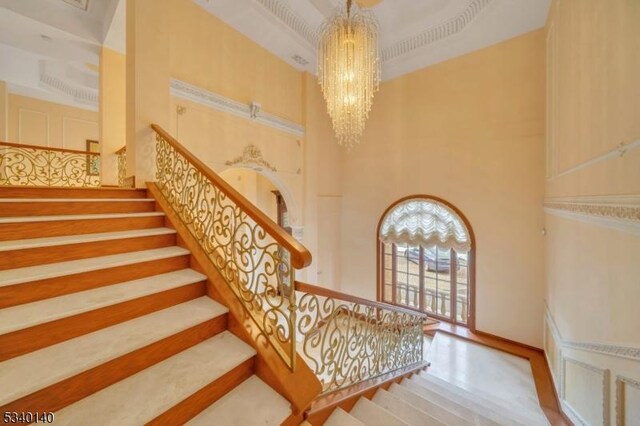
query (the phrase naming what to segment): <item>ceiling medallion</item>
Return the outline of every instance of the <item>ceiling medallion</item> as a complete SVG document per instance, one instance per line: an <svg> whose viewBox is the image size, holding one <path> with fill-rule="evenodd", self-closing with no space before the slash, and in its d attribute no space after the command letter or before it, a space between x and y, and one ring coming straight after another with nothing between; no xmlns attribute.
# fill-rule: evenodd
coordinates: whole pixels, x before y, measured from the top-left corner
<svg viewBox="0 0 640 426"><path fill-rule="evenodd" d="M322 24L318 50L318 79L327 105L327 109L339 144L351 149L360 139L363 133L366 120L371 109L374 94L378 91L380 79L380 65L378 39L379 25L372 12L354 7L351 0L347 0L345 7L340 7L335 15Z"/></svg>

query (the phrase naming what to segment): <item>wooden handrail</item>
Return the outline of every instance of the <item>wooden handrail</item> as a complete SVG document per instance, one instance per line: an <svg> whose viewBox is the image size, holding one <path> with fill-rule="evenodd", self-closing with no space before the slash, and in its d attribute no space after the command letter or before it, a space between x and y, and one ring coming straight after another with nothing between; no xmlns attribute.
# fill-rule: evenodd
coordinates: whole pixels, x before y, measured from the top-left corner
<svg viewBox="0 0 640 426"><path fill-rule="evenodd" d="M308 249L297 241L281 227L266 215L243 196L210 168L192 154L174 138L158 125L152 123L151 128L184 157L201 173L211 181L221 191L238 206L270 235L277 243L283 247L290 253L292 265L297 269L301 269L307 266L311 263L312 256Z"/></svg>
<svg viewBox="0 0 640 426"><path fill-rule="evenodd" d="M385 309L397 312L425 318L427 318L427 314L409 309L404 308L389 304L370 300L354 296L329 289L298 281L295 281L295 288L296 290L320 296L332 298L354 303L366 305L377 308Z"/></svg>
<svg viewBox="0 0 640 426"><path fill-rule="evenodd" d="M26 148L42 150L47 151L52 151L68 153L72 153L90 155L101 155L100 153L96 152L75 150L60 148L49 147L33 145L15 143L5 142L0 142L0 146L5 146L22 148Z"/></svg>

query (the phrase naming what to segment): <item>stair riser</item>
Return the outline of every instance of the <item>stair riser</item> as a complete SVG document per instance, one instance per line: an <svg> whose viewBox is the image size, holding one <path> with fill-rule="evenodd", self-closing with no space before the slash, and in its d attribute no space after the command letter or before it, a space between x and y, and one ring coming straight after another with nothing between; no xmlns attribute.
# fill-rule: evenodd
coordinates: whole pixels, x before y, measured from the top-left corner
<svg viewBox="0 0 640 426"><path fill-rule="evenodd" d="M147 193L146 189L112 189L90 188L63 188L33 187L0 186L0 198L147 198Z"/></svg>
<svg viewBox="0 0 640 426"><path fill-rule="evenodd" d="M175 245L176 239L175 233L159 235L83 243L60 246L5 251L0 253L0 270L2 270L76 260L94 257L111 255L144 250L167 247Z"/></svg>
<svg viewBox="0 0 640 426"><path fill-rule="evenodd" d="M91 289L126 281L138 279L181 269L188 268L190 263L189 255L174 257L138 263L71 275L53 278L8 286L0 287L0 309L21 304Z"/></svg>
<svg viewBox="0 0 640 426"><path fill-rule="evenodd" d="M150 216L148 217L132 217L103 219L69 220L38 222L7 223L0 224L0 241L18 240L23 239L49 237L75 235L94 233L125 231L139 229L144 229L155 228L164 226L164 216Z"/></svg>
<svg viewBox="0 0 640 426"><path fill-rule="evenodd" d="M236 387L251 376L254 371L255 357L247 360L189 397L146 424L146 426L156 425L158 426L183 424L190 420Z"/></svg>
<svg viewBox="0 0 640 426"><path fill-rule="evenodd" d="M34 216L57 215L86 214L130 213L150 212L155 210L155 203L143 201L111 201L97 202L93 201L63 202L5 202L4 204L0 198L0 217Z"/></svg>
<svg viewBox="0 0 640 426"><path fill-rule="evenodd" d="M112 360L106 363L86 371L0 407L0 412L43 412L50 411L54 412L102 389L139 372L176 354L206 340L225 330L227 323L227 315L225 314L142 348ZM70 362L73 362L73 354L70 354Z"/></svg>
<svg viewBox="0 0 640 426"><path fill-rule="evenodd" d="M204 282L191 284L106 307L10 333L0 336L0 362L18 356L110 326L194 299L205 294L205 287Z"/></svg>

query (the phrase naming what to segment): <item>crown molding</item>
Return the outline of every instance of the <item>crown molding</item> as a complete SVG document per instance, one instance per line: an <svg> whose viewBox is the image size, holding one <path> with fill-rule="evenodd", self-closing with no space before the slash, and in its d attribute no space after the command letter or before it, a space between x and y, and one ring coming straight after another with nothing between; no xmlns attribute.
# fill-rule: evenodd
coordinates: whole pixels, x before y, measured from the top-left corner
<svg viewBox="0 0 640 426"><path fill-rule="evenodd" d="M56 77L43 72L40 75L39 82L41 86L54 90L69 96L76 102L78 103L87 105L97 109L98 105L98 94L92 90L73 87L62 80Z"/></svg>
<svg viewBox="0 0 640 426"><path fill-rule="evenodd" d="M242 103L177 79L171 79L170 84L170 95L191 101L217 110L235 115L291 134L298 137L303 137L305 133L304 127L295 123L271 114L262 111L258 112L248 104Z"/></svg>
<svg viewBox="0 0 640 426"><path fill-rule="evenodd" d="M381 57L383 63L401 56L407 55L411 52L452 36L463 31L493 0L471 0L465 9L454 17L407 39L403 40L383 49Z"/></svg>
<svg viewBox="0 0 640 426"><path fill-rule="evenodd" d="M257 0L257 2L270 13L292 30L309 43L312 48L316 48L319 38L319 31L313 29L311 25L289 8L289 6L280 0Z"/></svg>

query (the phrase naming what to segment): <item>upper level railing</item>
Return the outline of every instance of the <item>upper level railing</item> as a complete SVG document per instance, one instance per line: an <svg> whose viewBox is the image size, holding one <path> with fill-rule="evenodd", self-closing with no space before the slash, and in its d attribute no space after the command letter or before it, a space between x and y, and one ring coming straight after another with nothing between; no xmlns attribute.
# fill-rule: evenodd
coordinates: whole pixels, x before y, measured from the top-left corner
<svg viewBox="0 0 640 426"><path fill-rule="evenodd" d="M18 185L62 187L100 187L100 153L4 142L0 142L0 185Z"/></svg>
<svg viewBox="0 0 640 426"><path fill-rule="evenodd" d="M117 157L118 179L118 187L122 187L126 186L126 164L127 166L126 159L126 146L121 147L123 148L118 149L115 153Z"/></svg>
<svg viewBox="0 0 640 426"><path fill-rule="evenodd" d="M298 331L301 337L301 351L309 366L316 374L323 387L323 393L327 393L409 366L420 363L423 358L424 322L426 315L384 303L376 302L304 283L296 282L296 291L298 295Z"/></svg>
<svg viewBox="0 0 640 426"><path fill-rule="evenodd" d="M352 297L317 287L295 282L295 270L306 267L312 261L310 252L160 127L152 124L156 134L157 187L196 239L243 305L247 313L260 328L263 335L290 369L294 370L298 343L307 362L323 383L325 393L422 361L422 326L425 316L402 308Z"/></svg>

